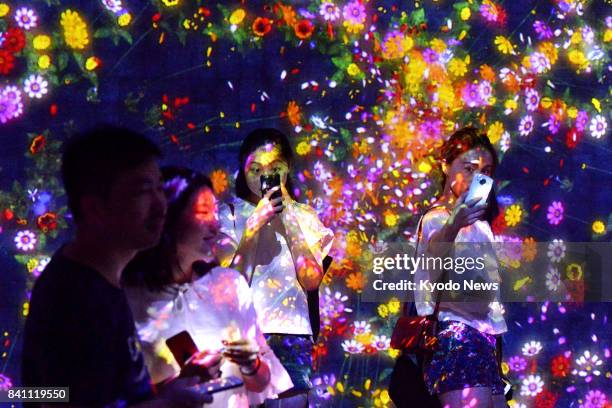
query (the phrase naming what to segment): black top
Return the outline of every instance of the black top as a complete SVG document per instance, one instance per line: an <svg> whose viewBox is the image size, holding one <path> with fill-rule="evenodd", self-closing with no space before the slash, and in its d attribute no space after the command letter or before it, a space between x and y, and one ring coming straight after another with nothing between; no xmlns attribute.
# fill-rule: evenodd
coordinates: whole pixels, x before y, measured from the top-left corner
<svg viewBox="0 0 612 408"><path fill-rule="evenodd" d="M22 367L22 386L69 386L70 405L103 406L109 404L124 405L146 400L152 396L152 389L131 312L123 290L112 285L98 271L64 257L59 249L34 285L29 312L25 327Z"/></svg>

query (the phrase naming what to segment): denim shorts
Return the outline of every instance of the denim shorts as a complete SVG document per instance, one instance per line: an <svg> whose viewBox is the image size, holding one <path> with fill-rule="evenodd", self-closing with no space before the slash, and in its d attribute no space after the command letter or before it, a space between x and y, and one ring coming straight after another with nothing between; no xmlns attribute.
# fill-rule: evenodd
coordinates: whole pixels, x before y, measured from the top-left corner
<svg viewBox="0 0 612 408"><path fill-rule="evenodd" d="M313 349L313 342L310 336L283 334L265 334L266 341L288 373L294 385L291 391L302 391L306 392L312 388L312 384L310 379L313 369L312 353Z"/></svg>
<svg viewBox="0 0 612 408"><path fill-rule="evenodd" d="M501 378L499 367L496 357L496 340L495 336L481 332L463 323L452 321L439 322L438 344L430 362L424 369L425 382L429 391L432 395L443 394L451 391L462 390L466 388L485 387L491 388L493 395L504 395L504 384Z"/></svg>

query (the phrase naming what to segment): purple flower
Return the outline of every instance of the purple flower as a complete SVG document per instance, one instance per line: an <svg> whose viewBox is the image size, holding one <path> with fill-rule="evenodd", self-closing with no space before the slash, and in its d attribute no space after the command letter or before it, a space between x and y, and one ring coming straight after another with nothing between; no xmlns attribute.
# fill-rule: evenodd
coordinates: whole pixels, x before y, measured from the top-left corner
<svg viewBox="0 0 612 408"><path fill-rule="evenodd" d="M462 92L462 96L467 106L472 108L481 105L483 102L480 96L480 93L477 84L467 84L464 88Z"/></svg>
<svg viewBox="0 0 612 408"><path fill-rule="evenodd" d="M533 131L534 125L534 121L532 116L531 115L527 115L521 119L519 126L519 132L521 136L527 136Z"/></svg>
<svg viewBox="0 0 612 408"><path fill-rule="evenodd" d="M3 93L0 93L0 123L5 123L15 117L17 112L18 107L13 100Z"/></svg>
<svg viewBox="0 0 612 408"><path fill-rule="evenodd" d="M580 405L580 408L603 408L606 406L607 400L606 394L599 390L591 390L585 395L584 400L584 404Z"/></svg>
<svg viewBox="0 0 612 408"><path fill-rule="evenodd" d="M525 99L526 107L528 111L533 111L537 110L539 104L540 98L540 96L536 89L530 88L526 90L525 95Z"/></svg>
<svg viewBox="0 0 612 408"><path fill-rule="evenodd" d="M366 19L366 13L365 6L358 1L354 0L344 6L343 11L343 16L346 21L353 25L358 25L364 23Z"/></svg>
<svg viewBox="0 0 612 408"><path fill-rule="evenodd" d="M563 220L564 216L564 208L563 204L559 201L553 201L548 208L547 212L547 216L548 220L551 225L557 225Z"/></svg>
<svg viewBox="0 0 612 408"><path fill-rule="evenodd" d="M579 111L575 121L575 125L576 129L580 132L584 131L587 125L589 120L588 115L585 111Z"/></svg>
<svg viewBox="0 0 612 408"><path fill-rule="evenodd" d="M560 126L560 122L556 115L552 114L551 114L549 118L549 120L546 124L549 130L553 135L557 133L559 130Z"/></svg>
<svg viewBox="0 0 612 408"><path fill-rule="evenodd" d="M13 387L12 380L8 377L2 374L0 374L0 391L6 391L11 388Z"/></svg>
<svg viewBox="0 0 612 408"><path fill-rule="evenodd" d="M552 38L553 34L552 31L549 26L545 23L539 20L536 20L533 25L533 27L535 31L538 35L538 39L542 40L543 39L548 39Z"/></svg>
<svg viewBox="0 0 612 408"><path fill-rule="evenodd" d="M525 370L527 366L527 362L526 359L520 356L513 356L508 360L508 364L511 371L513 371L520 372Z"/></svg>
<svg viewBox="0 0 612 408"><path fill-rule="evenodd" d="M423 57L424 61L428 64L437 63L441 60L439 54L432 49L430 48L426 48L423 53Z"/></svg>

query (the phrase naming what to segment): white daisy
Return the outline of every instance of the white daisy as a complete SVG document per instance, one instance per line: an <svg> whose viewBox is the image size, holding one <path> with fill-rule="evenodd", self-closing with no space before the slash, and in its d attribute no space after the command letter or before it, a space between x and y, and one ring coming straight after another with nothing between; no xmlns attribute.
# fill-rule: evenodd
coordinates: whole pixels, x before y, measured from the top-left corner
<svg viewBox="0 0 612 408"><path fill-rule="evenodd" d="M365 321L356 321L354 324L354 334L357 335L369 333L371 330L371 325Z"/></svg>
<svg viewBox="0 0 612 408"><path fill-rule="evenodd" d="M560 274L558 270L558 269L551 265L550 264L548 272L546 274L546 287L551 291L557 291L560 285Z"/></svg>
<svg viewBox="0 0 612 408"><path fill-rule="evenodd" d="M540 376L534 375L530 375L524 379L522 383L521 390L520 394L529 396L533 397L537 395L542 392L544 384Z"/></svg>
<svg viewBox="0 0 612 408"><path fill-rule="evenodd" d="M601 375L601 371L597 367L601 366L604 362L595 354L591 354L587 349L576 361L577 366L578 364L578 369L574 369L572 373L577 375L581 377L586 377L590 375L594 375L597 376Z"/></svg>
<svg viewBox="0 0 612 408"><path fill-rule="evenodd" d="M365 348L362 344L354 340L346 340L342 343L342 347L344 351L350 354L357 354L363 352Z"/></svg>
<svg viewBox="0 0 612 408"><path fill-rule="evenodd" d="M519 132L521 136L527 136L533 131L534 125L534 121L532 116L531 115L527 115L521 119L519 126Z"/></svg>
<svg viewBox="0 0 612 408"><path fill-rule="evenodd" d="M110 11L116 14L123 10L123 8L121 0L101 0L103 6Z"/></svg>
<svg viewBox="0 0 612 408"><path fill-rule="evenodd" d="M534 52L530 57L530 61L531 65L533 71L537 73L543 73L551 69L551 65L549 59L542 53L538 52Z"/></svg>
<svg viewBox="0 0 612 408"><path fill-rule="evenodd" d="M24 251L29 251L33 250L37 242L35 234L28 230L23 231L19 231L14 239L17 249Z"/></svg>
<svg viewBox="0 0 612 408"><path fill-rule="evenodd" d="M15 12L15 21L19 27L25 30L29 30L37 26L38 17L33 10L25 7L22 7Z"/></svg>
<svg viewBox="0 0 612 408"><path fill-rule="evenodd" d="M371 346L377 349L378 350L385 350L389 349L390 345L390 340L387 336L383 335L381 336L377 335L376 337L375 335L372 341Z"/></svg>
<svg viewBox="0 0 612 408"><path fill-rule="evenodd" d="M542 349L542 346L540 342L536 341L531 341L526 343L525 343L522 349L523 356L524 355L530 357L537 355Z"/></svg>
<svg viewBox="0 0 612 408"><path fill-rule="evenodd" d="M525 92L525 100L526 106L528 111L533 111L537 110L539 104L540 98L540 96L536 89L530 88Z"/></svg>
<svg viewBox="0 0 612 408"><path fill-rule="evenodd" d="M333 22L337 20L340 16L340 10L334 3L327 1L329 2L323 2L320 7L319 10L320 15L327 21Z"/></svg>
<svg viewBox="0 0 612 408"><path fill-rule="evenodd" d="M24 92L31 98L35 98L39 99L43 97L48 91L47 87L48 83L43 77L39 75L33 74L25 80L24 85Z"/></svg>
<svg viewBox="0 0 612 408"><path fill-rule="evenodd" d="M566 245L564 244L563 240L559 239L554 239L548 246L548 250L547 254L549 258L550 258L552 262L560 262L565 256L566 249Z"/></svg>
<svg viewBox="0 0 612 408"><path fill-rule="evenodd" d="M600 115L596 115L591 121L589 129L592 137L599 139L606 133L607 126L607 122L604 116Z"/></svg>
<svg viewBox="0 0 612 408"><path fill-rule="evenodd" d="M511 143L511 139L510 134L506 131L504 131L499 142L500 146L500 150L505 153L510 147Z"/></svg>

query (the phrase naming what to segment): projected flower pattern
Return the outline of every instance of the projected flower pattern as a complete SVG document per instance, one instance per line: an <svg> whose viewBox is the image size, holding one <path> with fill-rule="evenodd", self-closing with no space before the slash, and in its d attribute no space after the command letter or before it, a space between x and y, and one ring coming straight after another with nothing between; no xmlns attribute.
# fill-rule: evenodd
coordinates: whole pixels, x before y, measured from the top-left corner
<svg viewBox="0 0 612 408"><path fill-rule="evenodd" d="M279 73L279 81L293 82L298 90L282 114L292 126L296 153L306 165L297 175L302 188L295 193L313 205L326 225L336 232L335 260L326 276L320 299L322 331L314 352L319 375L315 380L317 405L352 404L387 407L390 398L383 385L397 351L389 348L389 336L395 319L402 311L397 298L371 307L359 304L359 296L368 280L367 266L372 256L395 239L414 239L415 216L432 203L438 188L433 154L447 135L460 124L473 123L484 129L503 157L515 148L527 149L535 139L548 142L538 153L541 159L561 161L584 143L608 143L609 97L580 100L571 95L571 85L557 78L559 70L570 70L575 77L595 77L600 85L609 82L612 15L590 15L588 2L561 0L526 12L521 27L509 27L506 9L493 0L455 2L439 28L430 24L427 8L417 4L408 11L376 1L313 1L306 7L276 1L263 7L245 2L206 7L179 0L151 1L150 29L161 46L168 36L177 36L181 43L203 43L207 46L203 66L212 67L217 44L228 42L245 55L266 47L268 38L284 36L286 47L317 49L334 71L320 78L301 78L292 66ZM92 85L83 98L90 102L98 101L98 68L105 63L93 52L96 41L133 42L134 29L128 1L100 0L105 17L96 21L73 6L59 6L58 21L46 21L39 3L26 7L0 2L0 126L24 117L32 106L47 103L54 90L86 78ZM591 335L591 347L576 349L559 323L551 329L555 339L530 337L507 348L504 369L516 385L516 407L570 405L601 408L608 402L610 348L607 315L594 313L589 318L603 329ZM66 227L65 210L56 204L62 193L57 178L56 160L59 144L44 133L30 135L29 156L35 163L27 182L0 196L3 234L12 234L18 261L26 266L32 282L48 261L45 242ZM554 200L529 206L523 197L504 194L505 181L499 184L501 211L493 226L499 240L523 243L516 254L509 254L510 265L534 259L534 237L521 236L534 221L549 228L554 239L546 254L555 265L565 257L565 243L552 229L572 219L572 210L562 198L571 191L571 180L552 176L542 182L545 188L558 181L562 190ZM509 317L513 324L533 333L544 331L546 321L557 321L581 310L577 304L544 304L534 313L532 304L520 320ZM145 113L145 121L168 131L190 96L167 96ZM341 117L329 117L318 112L313 96L344 92L355 104ZM609 238L611 214L593 214L593 220L581 220L596 241ZM474 25L485 31L494 52L480 53L469 46L474 37ZM229 191L231 169L217 169L212 176L218 195ZM565 272L552 266L545 278L549 291L557 287ZM211 132L209 122L188 121L186 133ZM379 95L375 103L362 105L360 94L372 89ZM328 363L331 353L344 353L345 365ZM583 170L606 171L590 163L584 163ZM170 141L180 146L182 136L172 133ZM0 383L5 389L12 381L2 375ZM261 92L261 104L274 96ZM228 93L235 91L232 82L228 82ZM21 313L27 316L27 301Z"/></svg>

